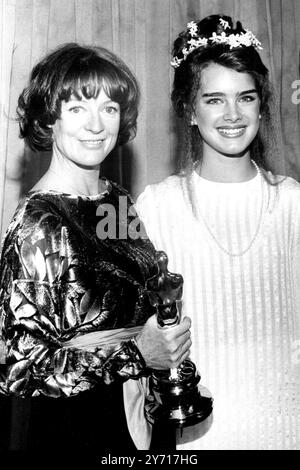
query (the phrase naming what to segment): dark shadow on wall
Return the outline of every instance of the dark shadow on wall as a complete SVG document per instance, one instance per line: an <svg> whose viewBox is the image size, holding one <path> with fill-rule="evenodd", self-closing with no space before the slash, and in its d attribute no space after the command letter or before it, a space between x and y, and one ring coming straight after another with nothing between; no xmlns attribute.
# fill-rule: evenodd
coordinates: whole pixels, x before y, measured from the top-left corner
<svg viewBox="0 0 300 470"><path fill-rule="evenodd" d="M170 163L170 167L175 169L173 173L177 173L180 170L186 147L185 137L183 124L183 120L177 117L174 111L172 109L170 112L170 130L174 137L173 140L173 146L171 158Z"/></svg>
<svg viewBox="0 0 300 470"><path fill-rule="evenodd" d="M21 181L20 198L24 197L28 192L37 182L40 178L46 171L50 163L51 157L51 152L33 152L30 148L26 147L24 153L23 157L21 161Z"/></svg>
<svg viewBox="0 0 300 470"><path fill-rule="evenodd" d="M133 146L129 145L124 145L121 149L119 156L119 160L120 164L122 179L121 177L120 183L129 193L134 199L138 195L134 193L134 189L136 186L136 180L138 176L136 172L135 164L134 162L139 158L141 158L141 156L135 154Z"/></svg>

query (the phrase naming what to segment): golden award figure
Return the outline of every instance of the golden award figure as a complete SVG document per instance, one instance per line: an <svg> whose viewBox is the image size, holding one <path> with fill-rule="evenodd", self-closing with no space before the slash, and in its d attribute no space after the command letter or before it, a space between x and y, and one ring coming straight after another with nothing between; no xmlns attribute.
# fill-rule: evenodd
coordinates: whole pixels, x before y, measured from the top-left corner
<svg viewBox="0 0 300 470"><path fill-rule="evenodd" d="M145 411L147 420L152 424L166 425L174 429L179 429L199 423L206 419L212 413L212 407L213 399L209 397L201 395L199 384L201 377L197 371L194 363L188 359L183 362L179 367L168 370L152 370L149 383L150 393L146 398ZM156 308L157 316L157 320L160 327L167 328L180 322L179 304L181 300L183 288L183 279L181 275L169 272L167 268L168 262L167 254L160 250L157 254L158 273L147 281L146 286L151 304Z"/></svg>

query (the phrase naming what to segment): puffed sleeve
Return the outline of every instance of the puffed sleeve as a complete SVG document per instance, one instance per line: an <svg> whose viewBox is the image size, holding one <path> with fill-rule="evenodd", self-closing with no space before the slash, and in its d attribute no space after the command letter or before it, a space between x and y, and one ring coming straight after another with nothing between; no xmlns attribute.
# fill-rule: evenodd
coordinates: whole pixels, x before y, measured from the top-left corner
<svg viewBox="0 0 300 470"><path fill-rule="evenodd" d="M111 297L119 295L111 281L102 276L101 281L107 288L91 299L90 293L76 278L77 256L72 250L67 228L62 224L59 216L42 208L26 216L19 214L9 228L3 247L0 269L0 311L2 338L6 347L5 364L0 365L0 392L7 394L15 394L21 396L33 396L44 395L54 397L74 395L83 390L91 389L96 382L109 383L117 379L137 378L147 373L145 364L133 339L114 346L94 347L87 350L64 347L65 343L76 334L84 334L98 312L105 309Z"/></svg>

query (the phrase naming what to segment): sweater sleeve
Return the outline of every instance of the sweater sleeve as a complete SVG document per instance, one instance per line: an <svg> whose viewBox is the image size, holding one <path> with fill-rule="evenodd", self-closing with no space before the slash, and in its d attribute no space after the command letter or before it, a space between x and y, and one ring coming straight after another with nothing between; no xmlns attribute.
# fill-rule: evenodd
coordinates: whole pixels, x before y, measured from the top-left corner
<svg viewBox="0 0 300 470"><path fill-rule="evenodd" d="M21 224L16 223L11 226L4 243L0 268L0 323L3 342L7 350L0 367L0 391L5 394L13 394L21 396L33 396L44 395L54 397L74 395L91 388L100 380L107 384L119 379L137 378L146 374L145 363L133 339L113 346L108 344L104 347L95 347L85 350L64 347L64 343L76 335L85 333L97 328L98 318L109 314L108 308L114 308L114 302L110 301L121 295L122 285L119 292L112 276L101 275L101 287L95 280L94 287L88 290L77 277L78 259L72 249L67 228L62 223L59 217L51 213L37 210L24 218Z"/></svg>

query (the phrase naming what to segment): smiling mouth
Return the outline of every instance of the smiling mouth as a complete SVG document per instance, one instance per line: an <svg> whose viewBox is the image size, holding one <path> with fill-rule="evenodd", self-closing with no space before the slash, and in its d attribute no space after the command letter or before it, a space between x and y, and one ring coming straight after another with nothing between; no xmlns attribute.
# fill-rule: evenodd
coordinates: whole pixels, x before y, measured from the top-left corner
<svg viewBox="0 0 300 470"><path fill-rule="evenodd" d="M218 131L222 136L232 138L241 136L245 131L246 130L246 126L242 126L244 127L228 128L229 127L223 128L221 127L217 128Z"/></svg>
<svg viewBox="0 0 300 470"><path fill-rule="evenodd" d="M95 146L97 146L101 144L104 140L105 139L94 139L92 140L81 140L81 143L88 145Z"/></svg>

